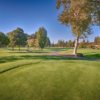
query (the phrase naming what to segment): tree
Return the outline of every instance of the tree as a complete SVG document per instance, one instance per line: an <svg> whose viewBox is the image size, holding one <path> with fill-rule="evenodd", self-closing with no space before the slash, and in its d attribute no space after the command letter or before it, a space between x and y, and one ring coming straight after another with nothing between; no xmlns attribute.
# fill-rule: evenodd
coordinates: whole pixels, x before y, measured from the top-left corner
<svg viewBox="0 0 100 100"><path fill-rule="evenodd" d="M36 37L38 41L39 46L42 50L46 45L47 37L47 30L46 32L45 28L41 27L41 29L40 27L37 33L36 31Z"/></svg>
<svg viewBox="0 0 100 100"><path fill-rule="evenodd" d="M0 32L0 47L5 46L7 46L9 43L9 41L6 35L2 32Z"/></svg>
<svg viewBox="0 0 100 100"><path fill-rule="evenodd" d="M66 42L63 40L58 40L57 45L59 47L66 47Z"/></svg>
<svg viewBox="0 0 100 100"><path fill-rule="evenodd" d="M98 37L95 37L94 41L95 47L95 48L100 49L100 37L96 36Z"/></svg>
<svg viewBox="0 0 100 100"><path fill-rule="evenodd" d="M13 31L8 33L8 37L10 41L10 45L11 45L13 50L14 50L14 46L18 46L19 48L19 52L20 50L20 46L25 46L26 44L27 36L28 35L24 33L23 29L19 28L18 28L14 30Z"/></svg>
<svg viewBox="0 0 100 100"><path fill-rule="evenodd" d="M100 37L95 37L94 43L97 45L100 45Z"/></svg>
<svg viewBox="0 0 100 100"><path fill-rule="evenodd" d="M54 41L52 44L51 42L51 47L56 47Z"/></svg>
<svg viewBox="0 0 100 100"><path fill-rule="evenodd" d="M4 46L8 46L10 41L9 42L9 38L5 35L5 39Z"/></svg>
<svg viewBox="0 0 100 100"><path fill-rule="evenodd" d="M50 47L51 43L49 37L47 37L46 42L46 47Z"/></svg>
<svg viewBox="0 0 100 100"><path fill-rule="evenodd" d="M27 43L28 47L38 47L38 42L36 36L36 34L33 34L29 36L27 40Z"/></svg>
<svg viewBox="0 0 100 100"><path fill-rule="evenodd" d="M69 48L74 47L74 41L70 40L67 42L67 47L71 47Z"/></svg>
<svg viewBox="0 0 100 100"><path fill-rule="evenodd" d="M87 43L83 38L83 41L79 43L79 48L87 48Z"/></svg>
<svg viewBox="0 0 100 100"><path fill-rule="evenodd" d="M36 37L35 39L35 34L34 36L33 34L29 36L27 40L27 45L30 47L34 47Z"/></svg>
<svg viewBox="0 0 100 100"><path fill-rule="evenodd" d="M91 34L91 30L90 26L92 21L93 21L93 17L95 9L96 8L95 5L96 4L98 0L57 0L57 8L60 9L58 8L63 8L63 10L59 17L59 21L60 20L62 24L69 25L71 26L73 33L76 39L75 40L75 44L73 54L76 55L77 55L78 44L79 40L81 37L85 37L90 34Z"/></svg>

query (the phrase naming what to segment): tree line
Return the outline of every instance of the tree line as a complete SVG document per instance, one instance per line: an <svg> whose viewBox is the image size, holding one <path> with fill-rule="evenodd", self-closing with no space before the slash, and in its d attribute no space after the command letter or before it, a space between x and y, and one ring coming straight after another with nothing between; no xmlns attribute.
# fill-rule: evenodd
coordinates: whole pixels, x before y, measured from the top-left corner
<svg viewBox="0 0 100 100"><path fill-rule="evenodd" d="M91 42L85 39L83 39L77 44L79 45L78 48L89 48L96 49L100 49L100 38L98 35L97 38L96 36L92 42ZM62 40L58 40L58 42L56 43L51 43L51 47L61 47L59 48L63 47L62 48L68 47L66 48L74 48L75 41L73 40L66 41Z"/></svg>
<svg viewBox="0 0 100 100"><path fill-rule="evenodd" d="M19 48L20 51L20 47L24 47L27 46L28 48L31 47L37 47L43 49L45 47L51 46L50 45L50 40L48 36L47 37L47 32L45 28L44 27L40 27L36 33L35 31L35 33L30 35L24 32L25 31L21 28L16 28L16 29L12 31L7 33L7 34L2 33L4 32L0 32L0 47L4 47L7 46L12 47L12 49L13 51L16 46Z"/></svg>
<svg viewBox="0 0 100 100"><path fill-rule="evenodd" d="M51 43L51 42L48 36L47 37L47 32L45 28L42 27L38 29L38 31L30 35L24 32L24 30L20 28L16 28L16 29L12 31L7 33L7 34L2 33L4 32L0 32L0 47L4 47L9 46L7 47L12 47L12 49L13 51L15 47L18 47L19 49L20 52L20 47L27 47L27 49L28 51L30 47L39 48L43 49L45 47L58 47L62 48L60 47L65 48L65 47L70 48L74 48L75 41L70 40L68 41L60 40L59 39L57 43ZM81 48L89 48L96 49L94 48L100 49L100 37L96 36L98 37L95 37L93 42L89 42L87 39L87 41L84 39L82 39L84 40L78 43L80 49Z"/></svg>

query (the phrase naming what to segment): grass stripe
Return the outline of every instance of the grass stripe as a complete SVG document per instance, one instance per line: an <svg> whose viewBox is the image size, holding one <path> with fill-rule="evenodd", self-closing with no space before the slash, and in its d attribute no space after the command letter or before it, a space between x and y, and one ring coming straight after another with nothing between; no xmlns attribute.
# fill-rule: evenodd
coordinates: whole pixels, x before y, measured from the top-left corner
<svg viewBox="0 0 100 100"><path fill-rule="evenodd" d="M8 69L4 69L0 71L0 74L2 74L11 70L21 67L29 65L36 64L40 63L41 62L36 62L32 63L34 62L28 62L30 63L19 64L21 65L16 65L12 67L6 68Z"/></svg>

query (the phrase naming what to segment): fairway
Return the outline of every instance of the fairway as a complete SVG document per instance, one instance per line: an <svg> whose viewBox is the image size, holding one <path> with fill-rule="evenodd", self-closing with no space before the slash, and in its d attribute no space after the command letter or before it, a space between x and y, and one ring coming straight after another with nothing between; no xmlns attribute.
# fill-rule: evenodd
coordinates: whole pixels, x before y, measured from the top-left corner
<svg viewBox="0 0 100 100"><path fill-rule="evenodd" d="M69 57L59 56L55 56L51 55L54 53L63 54L68 54L73 50L64 48L65 49L55 48L48 48L41 51L39 50L34 50L31 52L27 52L23 50L19 52L17 50L13 51L5 49L0 49L0 100L100 100L100 50L95 50L95 53L93 49L79 49L78 53L79 52L84 53L86 59L68 58Z"/></svg>

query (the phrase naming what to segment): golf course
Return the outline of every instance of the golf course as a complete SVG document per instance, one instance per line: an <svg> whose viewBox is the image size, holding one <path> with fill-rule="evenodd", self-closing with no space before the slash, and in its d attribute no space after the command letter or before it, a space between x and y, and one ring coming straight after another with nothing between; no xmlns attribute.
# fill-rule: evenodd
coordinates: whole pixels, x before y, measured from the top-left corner
<svg viewBox="0 0 100 100"><path fill-rule="evenodd" d="M43 50L32 50L31 52L27 52L23 47L21 51L15 50L16 51L12 51L9 49L0 49L0 100L100 100L100 50L88 49L79 49L78 52L80 52L84 54L84 58L75 58L68 56L72 50L73 49L61 48L46 48Z"/></svg>
<svg viewBox="0 0 100 100"><path fill-rule="evenodd" d="M0 100L100 100L100 0L0 0Z"/></svg>

